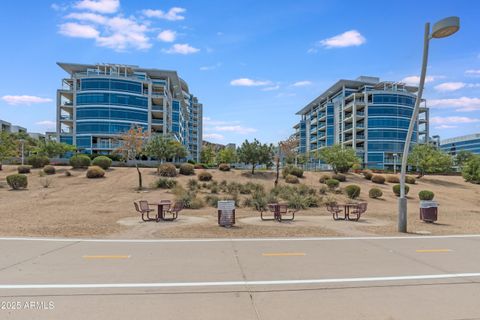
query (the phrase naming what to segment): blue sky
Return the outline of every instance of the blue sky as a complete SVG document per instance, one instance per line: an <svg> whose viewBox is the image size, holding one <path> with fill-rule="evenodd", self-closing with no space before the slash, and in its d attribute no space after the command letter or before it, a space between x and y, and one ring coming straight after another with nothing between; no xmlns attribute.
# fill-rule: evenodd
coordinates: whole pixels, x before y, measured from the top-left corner
<svg viewBox="0 0 480 320"><path fill-rule="evenodd" d="M204 131L206 140L223 143L238 142L256 137L265 142L275 142L291 134L293 125L298 121L297 111L339 79L353 79L360 75L378 76L382 79L415 83L420 70L424 23L452 15L461 16L461 31L449 38L432 40L425 97L431 107L431 133L446 138L480 131L480 20L478 16L480 1L370 1L361 4L357 1L157 1L109 0L37 1L3 1L0 13L1 43L0 62L3 75L0 90L0 118L38 132L54 129L56 90L66 74L56 65L57 61L83 63L107 62L139 65L145 67L176 70L189 83L190 89L204 104Z"/></svg>

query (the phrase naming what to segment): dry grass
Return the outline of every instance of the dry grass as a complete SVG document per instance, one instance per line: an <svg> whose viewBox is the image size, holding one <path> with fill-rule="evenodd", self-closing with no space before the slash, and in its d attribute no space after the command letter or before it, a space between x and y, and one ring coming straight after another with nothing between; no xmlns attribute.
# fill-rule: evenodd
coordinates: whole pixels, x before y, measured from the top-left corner
<svg viewBox="0 0 480 320"><path fill-rule="evenodd" d="M149 188L157 178L155 169L142 169L146 191L136 192L137 176L135 169L129 168L115 168L108 170L104 179L86 179L84 170L71 170L72 177L64 176L65 167L57 167L57 174L50 176L51 184L47 189L42 186L39 169L33 169L29 175L29 188L23 191L11 191L5 184L5 176L16 171L16 166L4 166L4 170L0 172L0 235L17 236L99 237L119 237L127 235L133 237L215 237L322 236L327 235L334 236L351 234L352 227L359 232L375 234L396 234L397 200L392 191L392 184L377 185L356 174L347 174L347 181L340 185L357 184L363 189L359 201L368 201L368 210L364 220L384 221L383 226L341 221L333 229L323 225L301 226L262 226L243 224L242 218L258 216L258 212L247 208L237 209L237 227L230 229L219 228L216 224L216 209L209 207L198 210L186 210L182 212L183 216L207 217L207 222L189 225L181 225L156 231L145 235L136 229L118 224L118 220L137 216L131 202L142 199L154 202L160 199L171 199L175 197L167 190ZM466 183L459 176L428 176L423 178L415 185L410 185L409 202L409 228L411 232L426 231L436 234L480 233L480 186ZM252 176L247 172L234 170L227 172L208 170L218 182L223 180L241 182L253 181L264 185L267 190L273 187L275 173L262 171ZM435 199L440 203L438 224L425 224L418 219L418 192L425 189L435 192ZM300 182L318 189L320 185L318 179L322 173L305 172L305 177ZM301 211L299 216L323 216L328 215L324 207ZM379 187L384 193L382 199L368 199L368 190L373 187ZM184 186L192 176L179 176L175 178ZM340 201L347 201L343 195L334 195Z"/></svg>

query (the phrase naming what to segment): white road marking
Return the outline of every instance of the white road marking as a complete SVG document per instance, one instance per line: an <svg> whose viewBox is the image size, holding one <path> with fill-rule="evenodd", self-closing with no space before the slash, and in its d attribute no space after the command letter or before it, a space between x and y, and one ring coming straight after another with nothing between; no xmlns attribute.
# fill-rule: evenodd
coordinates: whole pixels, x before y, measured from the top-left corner
<svg viewBox="0 0 480 320"><path fill-rule="evenodd" d="M330 284L341 283L364 282L382 282L417 280L428 280L443 279L480 277L480 273L456 273L452 274L411 275L401 276L368 277L350 278L315 279L295 280L275 280L253 281L234 281L212 282L187 282L165 283L115 283L93 284L23 284L19 285L11 284L6 284L0 285L0 289L78 289L130 288L161 288L184 287L201 287L224 286L263 286L286 285Z"/></svg>
<svg viewBox="0 0 480 320"><path fill-rule="evenodd" d="M190 239L99 239L77 238L45 238L23 237L0 237L0 241L35 241L58 242L93 242L116 243L181 243L185 242L189 243L196 242L265 242L292 241L336 241L359 240L400 240L429 239L469 238L480 238L480 234L470 234L466 235L452 235L430 236L374 236L352 237L316 237L294 238L222 238Z"/></svg>

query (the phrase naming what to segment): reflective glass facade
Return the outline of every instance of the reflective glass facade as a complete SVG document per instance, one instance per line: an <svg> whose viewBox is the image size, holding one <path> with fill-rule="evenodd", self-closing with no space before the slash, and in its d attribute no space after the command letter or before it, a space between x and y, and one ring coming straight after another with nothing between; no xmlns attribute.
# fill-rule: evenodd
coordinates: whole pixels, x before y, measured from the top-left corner
<svg viewBox="0 0 480 320"><path fill-rule="evenodd" d="M454 156L461 150L469 151L475 154L480 154L480 133L475 134L458 137L447 139L440 142L440 148L444 151Z"/></svg>

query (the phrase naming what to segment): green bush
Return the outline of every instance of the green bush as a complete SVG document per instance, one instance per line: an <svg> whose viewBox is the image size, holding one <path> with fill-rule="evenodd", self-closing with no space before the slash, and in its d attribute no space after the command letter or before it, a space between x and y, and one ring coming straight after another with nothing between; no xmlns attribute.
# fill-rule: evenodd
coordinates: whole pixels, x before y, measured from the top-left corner
<svg viewBox="0 0 480 320"><path fill-rule="evenodd" d="M200 209L204 207L205 205L205 203L201 198L195 197L191 200L189 208L192 209Z"/></svg>
<svg viewBox="0 0 480 320"><path fill-rule="evenodd" d="M187 186L188 190L193 191L197 191L199 188L199 184L197 180L193 179L189 179L187 183Z"/></svg>
<svg viewBox="0 0 480 320"><path fill-rule="evenodd" d="M177 174L176 166L170 163L163 163L165 164L161 164L158 169L159 175L165 177L175 177Z"/></svg>
<svg viewBox="0 0 480 320"><path fill-rule="evenodd" d="M320 176L319 181L320 183L325 184L327 180L332 178L332 176L328 174L322 174L324 175Z"/></svg>
<svg viewBox="0 0 480 320"><path fill-rule="evenodd" d="M325 195L327 193L328 189L326 186L320 186L319 191L319 192L321 195Z"/></svg>
<svg viewBox="0 0 480 320"><path fill-rule="evenodd" d="M27 158L27 163L33 167L31 168L41 168L50 163L50 161L48 157L47 156L33 155Z"/></svg>
<svg viewBox="0 0 480 320"><path fill-rule="evenodd" d="M374 183L380 184L384 184L385 182L385 177L382 175L374 175L371 177L371 181Z"/></svg>
<svg viewBox="0 0 480 320"><path fill-rule="evenodd" d="M220 171L230 171L230 165L225 163L223 163L218 166L218 167Z"/></svg>
<svg viewBox="0 0 480 320"><path fill-rule="evenodd" d="M179 173L183 175L193 175L194 173L194 165L193 165L189 163L185 163L181 164L179 169Z"/></svg>
<svg viewBox="0 0 480 320"><path fill-rule="evenodd" d="M365 179L370 180L371 180L371 179L373 176L373 172L370 170L367 169L363 171L363 175Z"/></svg>
<svg viewBox="0 0 480 320"><path fill-rule="evenodd" d="M165 189L170 189L174 188L177 184L177 181L173 179L170 179L165 177L161 177L155 182L155 186L158 188Z"/></svg>
<svg viewBox="0 0 480 320"><path fill-rule="evenodd" d="M398 197L400 196L400 184L397 184L393 186L392 189L395 195ZM407 185L405 185L405 195L407 195L409 191L409 186Z"/></svg>
<svg viewBox="0 0 480 320"><path fill-rule="evenodd" d="M477 155L468 160L462 169L462 175L465 180L466 181L471 183L480 184L480 156Z"/></svg>
<svg viewBox="0 0 480 320"><path fill-rule="evenodd" d="M285 179L286 183L294 184L298 184L299 182L299 181L298 177L292 174L288 174Z"/></svg>
<svg viewBox="0 0 480 320"><path fill-rule="evenodd" d="M302 178L303 176L304 171L300 168L290 165L283 168L282 172L282 176L285 178L289 175L293 175L299 178Z"/></svg>
<svg viewBox="0 0 480 320"><path fill-rule="evenodd" d="M216 208L217 206L218 201L220 201L220 198L218 196L214 195L206 195L205 198L205 202L210 206Z"/></svg>
<svg viewBox="0 0 480 320"><path fill-rule="evenodd" d="M394 175L387 175L386 177L386 181L390 183L397 183L397 185L400 181L398 176Z"/></svg>
<svg viewBox="0 0 480 320"><path fill-rule="evenodd" d="M212 178L212 174L206 171L203 171L198 174L198 180L203 181L211 181L213 177Z"/></svg>
<svg viewBox="0 0 480 320"><path fill-rule="evenodd" d="M369 191L369 197L375 199L382 197L383 193L379 188L371 188Z"/></svg>
<svg viewBox="0 0 480 320"><path fill-rule="evenodd" d="M21 165L19 166L18 166L17 170L19 174L26 174L31 172L31 167L33 166L27 165Z"/></svg>
<svg viewBox="0 0 480 320"><path fill-rule="evenodd" d="M28 180L26 175L22 174L11 174L13 175L8 175L6 178L7 183L12 189L17 190L27 188L28 184Z"/></svg>
<svg viewBox="0 0 480 320"><path fill-rule="evenodd" d="M52 175L56 173L56 170L54 166L48 165L43 168L43 172L48 175Z"/></svg>
<svg viewBox="0 0 480 320"><path fill-rule="evenodd" d="M196 162L197 161L190 159L186 161L188 162L186 163L189 163L193 165L197 164L196 163Z"/></svg>
<svg viewBox="0 0 480 320"><path fill-rule="evenodd" d="M75 155L70 158L69 162L72 167L76 169L81 168L87 168L90 166L91 162L90 158L86 155L80 154L76 155Z"/></svg>
<svg viewBox="0 0 480 320"><path fill-rule="evenodd" d="M342 174L333 174L332 177L332 179L335 179L341 182L345 182L346 180L346 176Z"/></svg>
<svg viewBox="0 0 480 320"><path fill-rule="evenodd" d="M416 181L415 177L410 176L406 176L405 178L405 182L408 184L415 184L416 182Z"/></svg>
<svg viewBox="0 0 480 320"><path fill-rule="evenodd" d="M98 166L105 170L107 170L112 164L112 159L106 156L97 156L99 157L95 157L91 163L94 166Z"/></svg>
<svg viewBox="0 0 480 320"><path fill-rule="evenodd" d="M421 200L433 200L434 196L434 193L432 191L426 190L423 190L418 193L420 201Z"/></svg>
<svg viewBox="0 0 480 320"><path fill-rule="evenodd" d="M361 190L361 188L357 185L349 185L345 187L345 192L350 199L355 199L359 197Z"/></svg>
<svg viewBox="0 0 480 320"><path fill-rule="evenodd" d="M101 167L97 166L92 166L90 167L89 167L86 173L86 177L90 179L101 178L103 178L105 174L105 172Z"/></svg>
<svg viewBox="0 0 480 320"><path fill-rule="evenodd" d="M326 179L326 184L330 190L332 190L336 189L339 185L340 182L338 180L334 179L328 179L327 181Z"/></svg>

